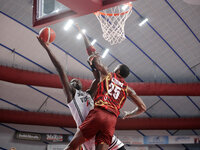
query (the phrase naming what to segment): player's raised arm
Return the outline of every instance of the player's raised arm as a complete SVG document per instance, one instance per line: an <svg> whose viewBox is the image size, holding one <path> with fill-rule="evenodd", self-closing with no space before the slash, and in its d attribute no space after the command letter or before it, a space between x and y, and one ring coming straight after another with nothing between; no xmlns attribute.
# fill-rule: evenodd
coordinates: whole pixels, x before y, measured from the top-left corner
<svg viewBox="0 0 200 150"><path fill-rule="evenodd" d="M95 54L91 56L90 55L89 60L91 59L92 64L101 74L101 79L105 79L103 78L108 75L109 71L108 73L107 67L106 67L99 61L100 59L99 60L100 56L97 54ZM95 58L90 58L93 57Z"/></svg>
<svg viewBox="0 0 200 150"><path fill-rule="evenodd" d="M93 99L95 95L98 87L98 83L100 82L100 75L98 70L93 70L93 74L95 78L92 83L90 87L86 92L88 92L91 96Z"/></svg>
<svg viewBox="0 0 200 150"><path fill-rule="evenodd" d="M59 62L49 48L46 43L44 43L38 36L37 38L40 43L44 48L47 52L50 58L56 69L59 74L60 79L63 87L64 92L67 98L67 103L71 102L72 98L72 91L73 89L69 83L66 73L65 73L63 68Z"/></svg>
<svg viewBox="0 0 200 150"><path fill-rule="evenodd" d="M100 62L100 58L98 54L96 53L96 49L91 45L87 37L86 36L81 30L78 24L76 24L76 25L84 40L84 41L88 55L89 55L88 62L93 70L97 69L101 74L101 78L105 78L103 77L106 76L108 73L107 68Z"/></svg>
<svg viewBox="0 0 200 150"><path fill-rule="evenodd" d="M131 98L132 102L136 104L137 105L136 109L135 109L132 111L131 112L125 111L125 117L124 115L123 119L128 118L130 118L138 115L146 111L146 106L143 101L136 93L134 90L128 87L127 92L129 97Z"/></svg>
<svg viewBox="0 0 200 150"><path fill-rule="evenodd" d="M78 24L76 24L77 29L78 29L82 36L83 37L87 52L89 56L95 53L96 51L96 50L91 44L85 34L83 33Z"/></svg>

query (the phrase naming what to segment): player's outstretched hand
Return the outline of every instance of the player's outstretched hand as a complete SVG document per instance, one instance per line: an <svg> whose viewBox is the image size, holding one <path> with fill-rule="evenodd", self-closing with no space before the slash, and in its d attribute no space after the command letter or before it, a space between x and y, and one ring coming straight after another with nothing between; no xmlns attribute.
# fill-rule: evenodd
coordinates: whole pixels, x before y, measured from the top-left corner
<svg viewBox="0 0 200 150"><path fill-rule="evenodd" d="M132 112L128 111L124 111L125 115L124 115L123 119L131 118L132 114Z"/></svg>

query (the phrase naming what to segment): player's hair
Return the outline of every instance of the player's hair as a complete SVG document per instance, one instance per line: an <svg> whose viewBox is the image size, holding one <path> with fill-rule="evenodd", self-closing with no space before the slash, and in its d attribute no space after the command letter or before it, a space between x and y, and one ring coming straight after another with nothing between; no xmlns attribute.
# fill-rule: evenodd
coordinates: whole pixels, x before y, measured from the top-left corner
<svg viewBox="0 0 200 150"><path fill-rule="evenodd" d="M119 67L120 73L119 74L124 78L128 77L128 76L130 72L129 68L127 68L129 67L124 64L121 64Z"/></svg>

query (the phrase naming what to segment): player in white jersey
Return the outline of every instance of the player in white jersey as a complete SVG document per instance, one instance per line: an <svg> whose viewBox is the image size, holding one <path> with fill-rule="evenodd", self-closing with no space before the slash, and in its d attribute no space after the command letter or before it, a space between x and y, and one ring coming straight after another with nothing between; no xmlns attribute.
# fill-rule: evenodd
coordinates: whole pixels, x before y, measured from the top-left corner
<svg viewBox="0 0 200 150"><path fill-rule="evenodd" d="M82 87L80 80L76 79L72 79L69 83L67 75L64 70L63 68L52 52L49 48L48 45L38 38L38 40L47 52L59 75L63 88L63 90L67 98L67 104L69 107L78 128L85 119L90 110L93 109L94 106L92 97L95 95L100 78L99 72L97 70L93 70L93 74L95 78L90 87L87 91L81 91ZM113 136L111 145L110 146L109 150L125 150L124 145L121 141L114 136ZM95 136L94 138L84 143L83 149L86 150L95 150ZM79 130L79 128L76 129Z"/></svg>

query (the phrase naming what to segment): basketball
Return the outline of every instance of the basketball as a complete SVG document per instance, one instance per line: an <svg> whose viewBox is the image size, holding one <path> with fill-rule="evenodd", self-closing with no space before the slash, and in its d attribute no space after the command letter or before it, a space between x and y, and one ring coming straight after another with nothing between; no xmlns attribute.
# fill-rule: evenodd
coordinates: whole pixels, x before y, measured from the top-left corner
<svg viewBox="0 0 200 150"><path fill-rule="evenodd" d="M55 35L56 37L55 31L49 27L44 27L44 28L40 30L39 35L39 37L43 42L48 43L52 43L55 39Z"/></svg>

